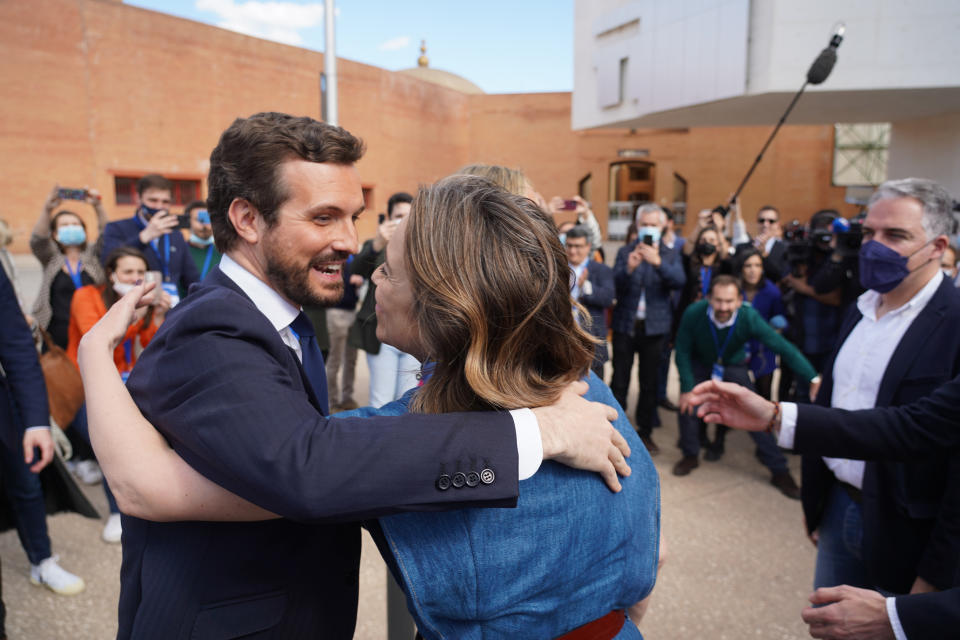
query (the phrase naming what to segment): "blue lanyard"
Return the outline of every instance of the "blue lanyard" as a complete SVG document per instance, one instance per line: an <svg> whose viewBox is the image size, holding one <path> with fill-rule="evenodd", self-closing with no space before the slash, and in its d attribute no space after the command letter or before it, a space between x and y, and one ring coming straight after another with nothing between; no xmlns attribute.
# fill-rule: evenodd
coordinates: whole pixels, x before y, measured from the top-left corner
<svg viewBox="0 0 960 640"><path fill-rule="evenodd" d="M133 367L132 366L132 339L127 339L123 344L125 360L129 368Z"/></svg>
<svg viewBox="0 0 960 640"><path fill-rule="evenodd" d="M151 245L161 262L161 269L164 277L164 281L169 281L170 277L169 273L170 251L170 241L169 234L163 236L164 246L164 255L160 254L159 248L157 240L152 240Z"/></svg>
<svg viewBox="0 0 960 640"><path fill-rule="evenodd" d="M200 278L203 279L207 273L209 269L211 262L214 245L212 244L208 246L205 260L201 271Z"/></svg>
<svg viewBox="0 0 960 640"><path fill-rule="evenodd" d="M69 260L65 258L65 264L69 275L76 289L77 289L83 286L82 279L82 261L78 260L76 271L72 270Z"/></svg>
<svg viewBox="0 0 960 640"><path fill-rule="evenodd" d="M712 270L708 267L700 267L701 291L702 297L707 297L709 289L712 274Z"/></svg>
<svg viewBox="0 0 960 640"><path fill-rule="evenodd" d="M725 352L729 344L739 318L739 312L734 319L734 321L727 334L722 347L720 347L717 329L713 320L708 317L708 322L715 347L717 348L717 363L722 364L723 355Z"/></svg>

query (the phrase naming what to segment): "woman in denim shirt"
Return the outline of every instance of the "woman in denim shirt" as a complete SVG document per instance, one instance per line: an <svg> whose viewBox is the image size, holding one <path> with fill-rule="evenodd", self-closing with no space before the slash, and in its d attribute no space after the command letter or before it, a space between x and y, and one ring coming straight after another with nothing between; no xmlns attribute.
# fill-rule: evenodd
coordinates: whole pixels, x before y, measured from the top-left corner
<svg viewBox="0 0 960 640"><path fill-rule="evenodd" d="M398 232L405 241L390 244L385 264L376 272L379 338L430 363L422 385L392 404L343 415L509 409L550 403L568 383L589 373L594 340L577 325L570 311L569 266L551 219L529 199L511 195L481 177L454 176L420 192ZM611 494L599 477L546 462L534 476L522 482L516 509L464 509L447 512L412 512L381 518L372 530L384 556L407 595L409 607L424 638L557 638L584 626L591 637L640 638L640 633L624 612L638 617L655 581L659 550L659 491L657 470L620 409L616 426L632 446L631 475L622 479L623 491ZM464 460L461 468L448 470L454 492L489 481L483 460ZM587 398L617 406L608 388L591 373ZM235 508L237 501L220 488L226 502ZM187 504L182 518L198 517ZM192 482L210 483L194 471ZM146 463L140 455L133 468Z"/></svg>

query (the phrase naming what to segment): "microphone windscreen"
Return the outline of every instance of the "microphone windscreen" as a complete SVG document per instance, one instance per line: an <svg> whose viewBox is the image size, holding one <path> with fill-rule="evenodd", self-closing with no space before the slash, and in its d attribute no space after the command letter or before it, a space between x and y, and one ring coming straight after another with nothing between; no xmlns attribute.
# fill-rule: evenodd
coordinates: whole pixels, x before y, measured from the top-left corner
<svg viewBox="0 0 960 640"><path fill-rule="evenodd" d="M814 85L818 85L825 81L831 72L836 62L837 58L836 50L832 47L826 47L819 55L812 64L807 73L807 82Z"/></svg>

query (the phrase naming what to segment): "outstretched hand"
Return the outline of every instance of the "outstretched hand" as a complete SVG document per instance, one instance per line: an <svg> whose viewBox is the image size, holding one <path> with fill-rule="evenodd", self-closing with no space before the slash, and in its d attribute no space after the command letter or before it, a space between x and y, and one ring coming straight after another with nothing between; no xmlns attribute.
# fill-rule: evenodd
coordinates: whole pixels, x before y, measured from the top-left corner
<svg viewBox="0 0 960 640"><path fill-rule="evenodd" d="M602 403L588 401L581 396L588 390L587 382L577 381L569 384L554 404L533 409L539 424L543 446L544 459L551 459L567 466L599 473L612 491L617 492L621 490L618 474L625 477L630 475L631 471L625 459L630 455L630 448L625 439L612 425L618 415L616 409Z"/></svg>
<svg viewBox="0 0 960 640"><path fill-rule="evenodd" d="M138 309L144 308L152 302L152 296L148 295L156 286L155 282L138 284L130 291L118 300L107 312L82 338L79 349L81 358L83 352L92 345L105 345L111 353L121 342L131 324L138 319Z"/></svg>
<svg viewBox="0 0 960 640"><path fill-rule="evenodd" d="M706 422L712 422L750 431L763 431L775 414L775 404L744 387L737 384L713 380L708 380L696 386L690 393L689 403L698 406L697 415Z"/></svg>

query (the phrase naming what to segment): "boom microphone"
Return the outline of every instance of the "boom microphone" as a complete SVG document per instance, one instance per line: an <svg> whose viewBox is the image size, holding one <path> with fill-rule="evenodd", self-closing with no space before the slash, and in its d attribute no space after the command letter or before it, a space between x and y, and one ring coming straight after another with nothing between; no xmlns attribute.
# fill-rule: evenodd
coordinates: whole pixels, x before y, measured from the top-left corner
<svg viewBox="0 0 960 640"><path fill-rule="evenodd" d="M837 60L837 49L842 41L845 30L843 23L840 23L831 39L829 44L819 55L812 64L807 73L807 83L817 85L823 83L827 78L831 72Z"/></svg>
<svg viewBox="0 0 960 640"><path fill-rule="evenodd" d="M818 56L809 69L804 84L795 95L737 189L731 197L726 206L717 207L726 216L755 170L772 141L806 88L810 84L820 84L824 82L831 72L837 60L837 49L842 42L845 31L845 24L841 22L836 24L833 35L828 45Z"/></svg>

